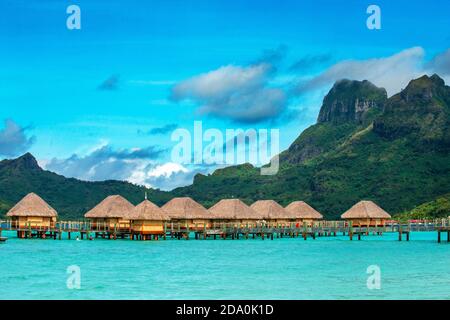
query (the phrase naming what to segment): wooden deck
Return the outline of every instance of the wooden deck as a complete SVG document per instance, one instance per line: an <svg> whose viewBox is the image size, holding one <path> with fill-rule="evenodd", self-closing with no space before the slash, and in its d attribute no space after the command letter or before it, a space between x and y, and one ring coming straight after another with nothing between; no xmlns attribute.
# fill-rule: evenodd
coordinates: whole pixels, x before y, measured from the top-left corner
<svg viewBox="0 0 450 320"><path fill-rule="evenodd" d="M322 237L333 237L339 235L348 236L349 240L360 240L369 235L381 235L385 233L397 233L399 241L405 240L410 241L410 232L437 232L437 239L440 244L442 237L441 233L447 233L447 241L450 242L450 219L439 219L439 220L402 224L394 222L384 226L354 226L344 221L319 221L311 225L299 226L295 224L279 224L265 223L251 224L229 223L214 223L208 227L202 224L189 227L183 224L170 222L164 224L164 231L159 234L146 235L136 232L128 225L93 224L87 221L60 221L49 227L36 226L31 225L19 226L10 221L0 221L0 239L3 230L16 231L19 238L33 238L72 239L76 237L83 239L92 239L96 238L115 239L148 240L155 239L190 239L191 234L194 234L194 238L199 240L214 239L230 239L234 240L254 238L265 239L272 239L288 237L304 239Z"/></svg>

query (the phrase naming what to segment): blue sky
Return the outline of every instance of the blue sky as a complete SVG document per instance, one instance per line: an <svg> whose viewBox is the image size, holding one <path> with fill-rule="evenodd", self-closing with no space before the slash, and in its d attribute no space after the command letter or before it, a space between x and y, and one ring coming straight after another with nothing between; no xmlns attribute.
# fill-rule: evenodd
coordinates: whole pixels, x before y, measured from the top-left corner
<svg viewBox="0 0 450 320"><path fill-rule="evenodd" d="M203 128L216 128L223 131L228 128L276 128L280 130L280 145L283 150L307 127L315 122L322 99L335 80L344 77L369 80L393 93L404 87L409 79L424 73L438 72L448 83L450 54L449 1L371 1L357 0L335 1L250 1L200 0L192 1L44 0L3 0L0 5L0 120L5 121L0 127L0 158L9 158L31 151L44 167L62 174L89 180L115 178L167 189L189 183L196 172L211 172L212 166L184 166L171 163L169 150L174 144L170 139L170 132L176 128L192 129L194 121L203 121ZM68 30L66 26L66 7L76 3L81 9L81 30ZM367 8L371 3L381 7L381 30L369 30L366 26ZM145 150L137 155L136 150Z"/></svg>

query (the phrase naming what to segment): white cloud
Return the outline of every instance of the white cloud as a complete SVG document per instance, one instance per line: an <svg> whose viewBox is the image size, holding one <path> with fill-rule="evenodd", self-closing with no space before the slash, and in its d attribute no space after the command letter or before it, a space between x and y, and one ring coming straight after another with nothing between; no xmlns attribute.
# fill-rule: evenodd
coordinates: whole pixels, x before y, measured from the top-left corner
<svg viewBox="0 0 450 320"><path fill-rule="evenodd" d="M172 98L176 101L191 100L196 102L200 106L198 111L203 114L207 114L240 122L258 122L278 117L286 109L286 96L283 90L269 86L270 80L274 77L273 70L273 66L268 63L262 62L258 64L243 67L241 66L229 65L221 67L215 70L193 77L178 84L172 89Z"/></svg>
<svg viewBox="0 0 450 320"><path fill-rule="evenodd" d="M129 177L126 180L130 182L152 188L157 188L168 191L178 187L186 186L192 184L194 178L196 174L208 174L215 170L215 166L196 166L194 165L187 167L177 163L168 162L163 164L150 164L146 166L145 165L136 167Z"/></svg>
<svg viewBox="0 0 450 320"><path fill-rule="evenodd" d="M433 72L437 73L442 76L446 76L450 77L450 48L445 51L444 52L437 55L427 64L427 68L432 72Z"/></svg>
<svg viewBox="0 0 450 320"><path fill-rule="evenodd" d="M161 187L150 184L152 180L153 181L159 179L169 179L173 176L180 173L184 173L185 174L189 172L189 170L180 164L170 162L162 164L156 165L146 162L136 166L129 177L126 180L133 183L141 185L145 185L149 187Z"/></svg>
<svg viewBox="0 0 450 320"><path fill-rule="evenodd" d="M166 177L170 177L172 174L180 172L187 173L188 171L187 169L180 164L170 162L160 165L156 166L155 168L148 172L148 176L151 177L159 177L163 176Z"/></svg>
<svg viewBox="0 0 450 320"><path fill-rule="evenodd" d="M108 145L102 145L83 156L75 154L68 158L64 159L53 158L44 165L46 169L54 171L67 177L72 177L84 180L93 181L112 180L110 179L121 180L127 180L137 168L146 167L150 164L155 162L166 151L155 146L150 146L146 148L137 148L116 150Z"/></svg>
<svg viewBox="0 0 450 320"><path fill-rule="evenodd" d="M389 96L398 92L403 88L413 79L418 77L424 73L424 61L425 51L420 47L416 47L407 49L388 57L363 60L350 60L342 61L334 65L319 75L299 84L296 92L303 93L321 88L325 86L329 86L340 79L361 80L368 80L378 86L383 87L387 90Z"/></svg>
<svg viewBox="0 0 450 320"><path fill-rule="evenodd" d="M25 132L28 128L22 128L16 123L12 120L9 119L4 121L5 125L3 129L0 129L0 156L15 156L28 150L33 144L36 138L33 136L29 138L26 136Z"/></svg>
<svg viewBox="0 0 450 320"><path fill-rule="evenodd" d="M180 164L171 162L163 163L158 163L160 155L165 151L153 146L144 149L138 148L115 150L110 145L102 145L83 156L75 154L67 159L60 159L54 158L48 161L41 161L39 162L45 169L50 170L62 175L88 181L121 180L144 186L166 190L170 190L174 188L191 184L196 173L209 173L215 168L211 167L195 166L188 168Z"/></svg>
<svg viewBox="0 0 450 320"><path fill-rule="evenodd" d="M177 163L168 162L163 164L150 164L137 166L126 180L135 184L144 185L148 187L157 188L164 190L170 190L177 187L191 184L193 177L197 172L188 170L187 168Z"/></svg>
<svg viewBox="0 0 450 320"><path fill-rule="evenodd" d="M189 96L193 96L199 99L213 99L226 97L238 90L247 90L259 87L264 83L271 66L263 63L255 66L243 67L230 65L221 67L219 69L193 77L180 83L173 88L173 98L181 98Z"/></svg>

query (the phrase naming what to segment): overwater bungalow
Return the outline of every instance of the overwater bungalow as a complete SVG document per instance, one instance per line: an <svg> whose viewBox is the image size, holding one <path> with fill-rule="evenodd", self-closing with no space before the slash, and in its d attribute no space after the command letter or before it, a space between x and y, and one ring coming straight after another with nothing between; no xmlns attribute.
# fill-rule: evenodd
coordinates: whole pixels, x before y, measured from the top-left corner
<svg viewBox="0 0 450 320"><path fill-rule="evenodd" d="M304 223L310 226L316 221L323 219L323 215L309 205L303 201L294 201L288 205L285 209L289 214L291 220L300 226L303 226Z"/></svg>
<svg viewBox="0 0 450 320"><path fill-rule="evenodd" d="M29 193L12 208L8 212L5 216L11 218L11 223L14 228L21 229L43 229L54 228L58 214L56 210L54 209L40 197L34 193ZM21 232L18 237L23 237L25 233Z"/></svg>
<svg viewBox="0 0 450 320"><path fill-rule="evenodd" d="M269 223L278 225L279 224L284 225L288 225L291 221L289 212L274 200L259 200L254 202L250 207L259 214L265 218L263 219L269 222Z"/></svg>
<svg viewBox="0 0 450 320"><path fill-rule="evenodd" d="M194 229L202 229L211 225L211 216L208 210L200 204L189 197L178 197L172 199L160 208L170 217L170 221L178 224L185 228Z"/></svg>
<svg viewBox="0 0 450 320"><path fill-rule="evenodd" d="M131 221L132 238L136 235L140 236L142 240L150 239L153 235L156 239L160 235L165 235L165 225L170 219L167 213L160 208L149 200L145 199L145 200L134 208L131 213L129 217Z"/></svg>
<svg viewBox="0 0 450 320"><path fill-rule="evenodd" d="M346 220L351 221L353 226L363 227L374 226L384 226L387 220L391 219L391 215L389 214L372 201L367 201L363 200L354 205L341 216L341 218Z"/></svg>
<svg viewBox="0 0 450 320"><path fill-rule="evenodd" d="M213 219L216 222L225 222L245 224L249 224L251 225L260 222L265 222L265 216L262 214L257 212L240 200L238 199L224 199L221 200L209 209Z"/></svg>
<svg viewBox="0 0 450 320"><path fill-rule="evenodd" d="M119 195L113 195L106 198L96 206L85 214L85 218L89 219L92 223L92 227L95 229L107 228L112 230L113 229L117 231L130 229L131 226L130 221L130 215L134 207L128 200Z"/></svg>

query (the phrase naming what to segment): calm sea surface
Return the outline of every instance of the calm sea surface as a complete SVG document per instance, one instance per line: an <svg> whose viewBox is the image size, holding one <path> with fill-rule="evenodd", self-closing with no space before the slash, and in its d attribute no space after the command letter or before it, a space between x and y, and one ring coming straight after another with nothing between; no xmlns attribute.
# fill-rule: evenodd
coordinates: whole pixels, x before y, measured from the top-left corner
<svg viewBox="0 0 450 320"><path fill-rule="evenodd" d="M450 299L450 243L436 244L436 233L411 233L411 242L397 241L397 234L364 237L361 241L349 241L347 237L336 237L311 239L291 238L268 240L168 240L142 242L126 240L18 240L13 233L2 233L10 239L5 243L0 244L0 299L397 299ZM378 265L381 271L381 290L368 290L366 283L369 276L366 272L369 265ZM77 265L81 271L81 289L67 289L67 267Z"/></svg>

